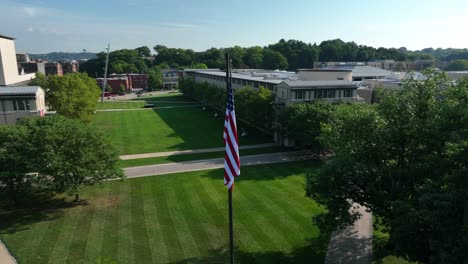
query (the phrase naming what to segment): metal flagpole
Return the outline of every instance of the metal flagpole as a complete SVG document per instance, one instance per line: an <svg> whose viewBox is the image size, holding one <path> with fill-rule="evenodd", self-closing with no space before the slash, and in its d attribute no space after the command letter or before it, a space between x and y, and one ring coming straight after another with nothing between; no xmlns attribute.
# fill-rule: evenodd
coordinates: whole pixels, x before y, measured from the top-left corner
<svg viewBox="0 0 468 264"><path fill-rule="evenodd" d="M110 43L108 43L107 52L107 54L105 64L105 70L103 84L102 90L101 103L104 101L104 95L107 84L107 77L108 65L109 57L110 47Z"/></svg>
<svg viewBox="0 0 468 264"><path fill-rule="evenodd" d="M234 264L234 250L233 229L233 218L232 197L232 188L228 188L228 198L229 218L229 232L230 252L230 264ZM228 52L225 53L226 67L226 85L227 93L229 93L229 89L231 84L230 63L230 57Z"/></svg>

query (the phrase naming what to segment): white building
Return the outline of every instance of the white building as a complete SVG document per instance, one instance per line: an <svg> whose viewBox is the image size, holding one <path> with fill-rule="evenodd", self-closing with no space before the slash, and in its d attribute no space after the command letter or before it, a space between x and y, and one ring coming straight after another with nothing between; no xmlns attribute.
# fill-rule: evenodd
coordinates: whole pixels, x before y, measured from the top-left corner
<svg viewBox="0 0 468 264"><path fill-rule="evenodd" d="M15 46L14 42L14 38L4 36L0 34L0 86L13 85L20 83L26 82L34 78L35 78L35 74L20 74L18 67Z"/></svg>
<svg viewBox="0 0 468 264"><path fill-rule="evenodd" d="M12 86L10 87L0 87L0 125L11 125L16 123L18 119L34 116L43 116L46 111L44 90L38 86Z"/></svg>

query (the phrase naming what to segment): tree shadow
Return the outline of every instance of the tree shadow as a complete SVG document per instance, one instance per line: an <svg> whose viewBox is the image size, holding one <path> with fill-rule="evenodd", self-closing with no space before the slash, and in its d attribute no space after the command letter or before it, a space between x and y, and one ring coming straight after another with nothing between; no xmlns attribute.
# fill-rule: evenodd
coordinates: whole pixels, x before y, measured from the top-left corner
<svg viewBox="0 0 468 264"><path fill-rule="evenodd" d="M241 176L235 179L236 183L247 181L268 181L278 179L285 179L291 176L304 173L305 174L315 175L319 173L319 170L323 163L322 161L318 160L302 160L288 162L286 163L294 166L285 166L285 163L260 164L262 166L243 166L241 169ZM222 168L220 169L210 170L205 172L200 176L218 180L222 180L223 176Z"/></svg>
<svg viewBox="0 0 468 264"><path fill-rule="evenodd" d="M0 234L12 234L23 230L27 230L29 225L35 223L45 221L51 221L63 217L65 208L67 209L79 206L84 206L88 205L87 200L82 200L78 202L74 202L68 201L64 198L53 198L46 201L41 200L37 201L33 204L23 204L19 206L11 207L13 206L2 206L0 209Z"/></svg>
<svg viewBox="0 0 468 264"><path fill-rule="evenodd" d="M261 264L282 263L280 264L289 263L324 263L326 252L326 247L328 240L328 236L320 236L317 238L306 240L304 246L297 248L291 252L274 251L258 252L247 252L235 247L234 254L235 263L250 263ZM223 246L209 251L208 256L189 258L174 262L170 264L208 264L229 263L229 248L228 244Z"/></svg>
<svg viewBox="0 0 468 264"><path fill-rule="evenodd" d="M171 149L193 149L208 148L223 147L223 142L222 133L224 125L224 114L219 112L216 118L211 109L203 110L203 106L195 107L174 108L170 109L164 108L158 109L153 107L153 110L161 119L173 132L169 137L178 137L182 139L183 143L175 144L167 147ZM242 138L239 133L239 145L247 145L269 143L273 142L272 136L267 135L253 128L244 125L248 132L248 136ZM239 122L239 131L241 126Z"/></svg>
<svg viewBox="0 0 468 264"><path fill-rule="evenodd" d="M366 237L359 237L357 232L350 227L342 229L333 232L329 245L326 260L327 258L327 263L344 263L342 264L351 263L372 263L372 236Z"/></svg>

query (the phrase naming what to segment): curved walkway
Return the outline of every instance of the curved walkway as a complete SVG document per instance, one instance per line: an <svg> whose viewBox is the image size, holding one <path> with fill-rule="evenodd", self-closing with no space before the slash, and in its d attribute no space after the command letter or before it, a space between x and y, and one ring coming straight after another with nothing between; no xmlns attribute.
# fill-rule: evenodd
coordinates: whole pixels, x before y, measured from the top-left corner
<svg viewBox="0 0 468 264"><path fill-rule="evenodd" d="M4 244L0 241L0 263L3 264L17 264L17 263L16 259L12 256Z"/></svg>
<svg viewBox="0 0 468 264"><path fill-rule="evenodd" d="M372 217L371 213L366 212L366 208L357 204L353 204L353 206L350 210L358 211L362 216L351 226L347 228L333 232L329 244L325 264L368 264L372 263L372 242L373 236Z"/></svg>

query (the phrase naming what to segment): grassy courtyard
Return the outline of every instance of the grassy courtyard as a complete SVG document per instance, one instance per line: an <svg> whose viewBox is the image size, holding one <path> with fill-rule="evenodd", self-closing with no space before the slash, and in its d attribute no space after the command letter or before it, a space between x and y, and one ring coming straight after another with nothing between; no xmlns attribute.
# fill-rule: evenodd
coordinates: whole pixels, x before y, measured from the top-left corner
<svg viewBox="0 0 468 264"><path fill-rule="evenodd" d="M103 188L95 187L85 189L82 196L84 200L79 206L57 201L42 209L8 212L0 210L0 237L21 263L226 263L228 255L227 194L222 182L222 169L185 173L108 182ZM304 196L304 171L316 172L320 164L311 162L297 162L284 164L244 167L234 190L234 218L236 253L236 263L323 263L329 236L321 233L311 220L313 216L323 213L325 209Z"/></svg>
<svg viewBox="0 0 468 264"><path fill-rule="evenodd" d="M219 147L223 147L222 135L224 120L221 115L217 118L213 117L212 114L202 110L201 107L186 107L182 108L159 109L136 111L104 112L98 112L95 117L95 122L96 126L109 136L120 154L130 154L159 152L177 150L208 148ZM246 145L270 142L271 138L258 133L250 133L247 138L240 137L240 145Z"/></svg>

